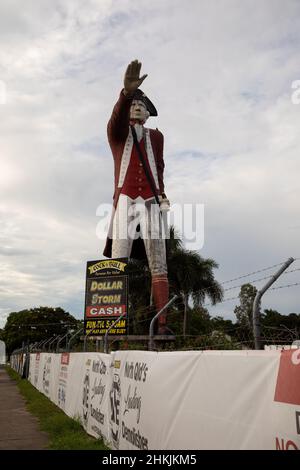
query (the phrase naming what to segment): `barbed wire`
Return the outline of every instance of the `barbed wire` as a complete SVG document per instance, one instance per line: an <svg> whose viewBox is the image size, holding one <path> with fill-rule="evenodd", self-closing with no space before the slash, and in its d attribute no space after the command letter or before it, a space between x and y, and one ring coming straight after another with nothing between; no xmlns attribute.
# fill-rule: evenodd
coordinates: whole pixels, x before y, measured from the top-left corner
<svg viewBox="0 0 300 470"><path fill-rule="evenodd" d="M266 276L262 278L257 279L249 281L250 284L271 278L274 275L269 275L271 276ZM224 292L238 288L242 287L242 286L246 284L240 284L242 285L233 286L229 288L225 289L224 288Z"/></svg>
<svg viewBox="0 0 300 470"><path fill-rule="evenodd" d="M286 338L287 334L286 330L274 327L264 327L262 328L271 330L273 328L274 335L270 338L264 336L262 341L271 343L280 342L289 342ZM51 329L52 326L71 326L75 328L76 324L68 322L40 323L27 323L15 325L13 324L10 326L17 327L41 327L43 326ZM153 315L149 316L140 320L129 321L136 325L147 322L152 319L155 314L155 308L152 306L138 308L138 314L142 315L153 310ZM283 262L255 271L240 276L220 283L220 285L227 284L236 280L242 279L258 273L263 272L283 264ZM196 338L199 340L206 338L211 342L205 346L201 346L199 349L214 347L211 343L212 339L212 331L210 334L198 335L176 335L179 339L184 338ZM240 327L235 326L227 331L224 327L222 330L215 330L227 335L231 332L245 334ZM233 341L235 346L246 344L254 340L249 332L249 337L243 341ZM300 282L270 288L270 290L289 288L300 285ZM205 292L220 290L213 285L207 286L199 290ZM219 304L234 300L239 299L239 296L224 298L222 301L216 302ZM272 277L274 274L257 279L249 280L249 283L255 283ZM149 273L136 270L131 273L137 273L142 277L149 277ZM245 284L242 284L224 289L225 292L242 287ZM283 274L289 274L300 270L299 268L298 268L284 272ZM202 305L202 307L215 305L211 302ZM215 343L219 346L223 344L218 339ZM180 307L180 297L176 307ZM74 319L78 323L84 320ZM291 335L296 335L297 333L290 332L293 334ZM174 287L171 282L169 286ZM300 259L295 257L295 261ZM284 338L279 336L284 334ZM227 345L227 342L222 345ZM197 349L195 346L193 349Z"/></svg>
<svg viewBox="0 0 300 470"><path fill-rule="evenodd" d="M239 296L235 296L235 297L228 298L221 300L223 301L218 302L218 305L222 303L224 303L228 301L239 299ZM203 304L203 307L208 306L215 306L215 304L211 303L205 303L207 304Z"/></svg>
<svg viewBox="0 0 300 470"><path fill-rule="evenodd" d="M205 344L201 346L185 346L181 347L181 350L188 351L201 351L216 350L216 349L214 345L210 343L211 344ZM249 341L242 341L240 342L236 342L234 343L235 349L233 350L239 351L243 350L242 346L244 346L244 350L251 348L249 346ZM288 341L273 341L274 344L278 343L278 347L280 345L290 345ZM217 342L218 350L220 350L222 346L228 346L228 344L226 343L220 343L222 342L218 343ZM227 348L223 348L224 351ZM267 341L264 342L267 343ZM229 349L228 347L227 350Z"/></svg>
<svg viewBox="0 0 300 470"><path fill-rule="evenodd" d="M283 264L283 262L252 272L248 273L232 279L221 282L220 285L223 285L255 274L261 272L268 270ZM58 322L56 323L36 323L16 325L10 325L13 326L39 326L62 325L66 325L75 326L71 323L67 322ZM213 285L207 286L198 290L201 291L209 291L220 290ZM130 272L131 275L136 273L142 276L149 277L149 273L141 271L137 269ZM272 275L249 281L249 283L253 283L261 281L272 277ZM234 286L224 289L224 292L238 288L243 286L244 284ZM234 297L226 299L216 303L222 303L239 298L240 297ZM149 306L138 310L140 314L149 310ZM287 274L293 272L300 271L300 268L295 268L297 269L287 271L282 274ZM202 306L213 305L212 303L208 303ZM298 283L288 285L285 287L290 287ZM174 288L174 286L170 281L170 286ZM299 260L300 258L294 258L294 260ZM285 286L281 286L277 288L283 288ZM83 320L75 319L77 321L81 321ZM271 288L270 290L277 289L275 288Z"/></svg>
<svg viewBox="0 0 300 470"><path fill-rule="evenodd" d="M283 264L284 262L283 260L282 262L256 271L248 273L249 274L242 275L236 278L234 278L230 280L224 281L220 283L221 285L235 281L243 278L248 277L255 274L268 270Z"/></svg>
<svg viewBox="0 0 300 470"><path fill-rule="evenodd" d="M219 284L221 285L232 282L232 281L247 277L256 273L262 272L272 268L283 264L284 263L279 263L272 266L250 273L247 274L234 279L222 282ZM212 291L216 291L219 292L219 288L214 286L213 284L210 286L208 286L201 288L198 292L204 291L202 292L208 291L208 292ZM273 274L258 279L250 280L249 279L249 283L252 284L264 280L272 278ZM239 285L230 287L223 290L225 292L238 288L239 288L246 284L241 284ZM284 274L288 274L293 272L300 271L300 268L295 268L297 269L290 270L283 273ZM222 303L222 301L218 302L216 303ZM225 301L227 300L222 300Z"/></svg>
<svg viewBox="0 0 300 470"><path fill-rule="evenodd" d="M281 286L273 287L274 288L269 288L269 290L277 290L277 289L293 287L293 286L300 285L300 282L295 283ZM239 299L239 296L235 297L229 298L223 300L219 302L218 303L218 304L223 303L227 301L232 300ZM203 305L204 306L209 306L207 305L213 306L215 305L211 303L208 303Z"/></svg>
<svg viewBox="0 0 300 470"><path fill-rule="evenodd" d="M234 326L227 328L223 328L220 330L214 330L201 334L176 334L176 341L179 341L181 351L182 350L229 350L253 349L253 335L251 331L240 325ZM269 326L265 326L262 330L261 338L264 344L285 345L291 345L291 341L297 336L297 331L287 331L282 328ZM174 350L174 346L178 348L178 342L177 345L172 346L167 344L159 346L156 350ZM136 344L140 342L135 339ZM186 341L191 343L186 345ZM14 350L15 354L18 350ZM111 344L117 340L115 339ZM147 349L146 345L143 346Z"/></svg>
<svg viewBox="0 0 300 470"><path fill-rule="evenodd" d="M14 324L8 325L12 327L29 326L53 326L57 325L72 326L77 326L73 323L65 322L56 322L52 323L32 323L30 324L26 323L18 324ZM75 318L73 319L77 322L81 322L84 320L75 319Z"/></svg>
<svg viewBox="0 0 300 470"><path fill-rule="evenodd" d="M238 277L220 282L221 285L229 283L243 278L248 277L255 274L266 271L275 267L282 265L284 262L283 260L282 262L272 265L268 267L263 268L255 271L244 274ZM143 272L138 270L135 270L130 272L131 273L137 273L141 275L146 275L147 277L149 276L149 272ZM286 273L295 271L300 270L300 269L296 269L294 270L286 271ZM300 259L300 257L298 258L294 258L294 262L295 261ZM273 275L269 276L272 277L272 276Z"/></svg>
<svg viewBox="0 0 300 470"><path fill-rule="evenodd" d="M286 285L277 286L277 287L271 288L268 290L274 290L278 289L287 288L295 286L300 285L300 282L295 283Z"/></svg>
<svg viewBox="0 0 300 470"><path fill-rule="evenodd" d="M54 325L75 326L74 323L64 322L57 322L53 323L28 323L30 324L25 323L17 325L10 325L14 327L35 326L45 326L45 327ZM300 285L300 282L296 282L296 283L284 285L282 286L272 287L268 290L274 290L288 288ZM141 315L149 312L152 308L154 313L156 307L150 306L146 306L148 307L143 307L138 309L138 314ZM231 301L231 300L235 300L239 299L239 295L234 297L229 297L217 303L220 304ZM144 323L147 321L152 319L154 315L150 316L152 317L148 317L141 320L134 321L135 324ZM202 305L202 307L211 306L215 306L211 303L207 303ZM84 320L80 320L74 319L78 322L82 322ZM179 305L184 303L179 301ZM260 280L265 279L264 277Z"/></svg>
<svg viewBox="0 0 300 470"><path fill-rule="evenodd" d="M71 327L77 326L73 323L65 322L57 322L53 323L36 323L26 324L28 323L14 325L13 324L9 326L16 327L33 327L42 326L49 327L58 325L63 326L73 326ZM149 313L149 310L153 309L153 314L155 311L155 307L149 306L143 307L138 309L138 314L141 315L144 313ZM287 285L283 285L271 288L268 290L275 290L285 288L289 288L295 286L300 285L300 281L296 283L289 284ZM239 299L239 295L234 297L226 298L217 303L219 304L224 303L230 301ZM153 318L154 314L148 317L141 320L134 321L135 324L143 323ZM212 303L207 303L202 305L202 307L211 306L215 305ZM257 282L264 279L269 278L267 277L256 280L251 282ZM235 286L233 287L225 290L225 291L233 289L242 286ZM78 322L82 322L84 320L74 319ZM202 289L206 291L206 288ZM180 301L179 304L180 306ZM183 302L182 303L183 306Z"/></svg>
<svg viewBox="0 0 300 470"><path fill-rule="evenodd" d="M297 268L292 270L286 271L283 273L281 274L288 274L296 271L300 271L300 268Z"/></svg>
<svg viewBox="0 0 300 470"><path fill-rule="evenodd" d="M245 278L250 276L273 268L281 265L285 262L283 261L280 263L278 263L268 267L252 272L239 276L239 277L224 281L218 284L223 285L240 279ZM207 286L199 290L200 291L218 291L220 290L213 285L215 284L211 284L211 286ZM259 282L259 281L271 278L273 275L272 273L271 275L261 278L254 280L249 280L249 283ZM245 284L240 284L242 285L234 286L223 290L225 291L232 290L235 288L241 287ZM297 269L287 271L282 274L287 274L293 272L300 271L300 268L295 268ZM141 272L140 275L145 275L146 273ZM299 259L300 259L300 258L296 258L293 260ZM133 271L136 272L140 272L138 271ZM148 278L149 274L147 274Z"/></svg>
<svg viewBox="0 0 300 470"><path fill-rule="evenodd" d="M272 274L273 275L263 277L258 279L250 280L249 283L251 284L262 281L263 280L269 279L274 275ZM242 284L240 285L234 286L224 289L224 292L238 288L239 288L246 284ZM293 270L287 271L281 274L288 274L293 272L300 271L300 268L298 268Z"/></svg>

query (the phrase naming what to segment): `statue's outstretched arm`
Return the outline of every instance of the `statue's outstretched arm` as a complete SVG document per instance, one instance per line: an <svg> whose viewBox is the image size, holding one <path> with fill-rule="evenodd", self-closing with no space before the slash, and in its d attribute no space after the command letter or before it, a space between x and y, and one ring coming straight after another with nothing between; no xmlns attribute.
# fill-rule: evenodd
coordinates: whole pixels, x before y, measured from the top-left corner
<svg viewBox="0 0 300 470"><path fill-rule="evenodd" d="M107 130L109 142L121 141L127 138L129 123L129 113L132 100L134 93L148 75L144 75L139 77L142 64L136 60L129 64L126 70L124 78L124 87L121 93L118 101L114 107L110 120L109 119Z"/></svg>
<svg viewBox="0 0 300 470"><path fill-rule="evenodd" d="M134 93L140 86L147 76L147 74L146 74L141 77L140 76L140 72L142 64L137 60L133 60L128 66L125 73L124 80L124 88L123 93L126 95L133 95Z"/></svg>

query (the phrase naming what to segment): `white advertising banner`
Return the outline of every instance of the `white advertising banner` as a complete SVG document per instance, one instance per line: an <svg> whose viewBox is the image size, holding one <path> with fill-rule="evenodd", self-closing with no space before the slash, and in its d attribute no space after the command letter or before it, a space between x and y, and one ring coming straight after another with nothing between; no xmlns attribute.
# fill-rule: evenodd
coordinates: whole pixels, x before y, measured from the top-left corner
<svg viewBox="0 0 300 470"><path fill-rule="evenodd" d="M109 431L110 441L114 449L135 449L140 450L155 449L159 449L158 442L156 438L161 417L159 416L160 408L154 397L157 392L153 389L161 387L159 383L154 384L152 376L157 367L163 372L160 366L160 353L140 351L115 352L112 370L112 384L110 392L110 403L109 417L110 433ZM160 382L163 377L159 377ZM164 376L163 381L167 378Z"/></svg>
<svg viewBox="0 0 300 470"><path fill-rule="evenodd" d="M96 438L100 437L105 439L105 441L109 441L109 416L108 412L109 406L109 395L111 383L111 366L112 358L110 355L93 353L83 355L83 372L81 382L81 392L80 399L82 423L87 432Z"/></svg>
<svg viewBox="0 0 300 470"><path fill-rule="evenodd" d="M113 449L164 449L300 449L300 349L286 351L205 351L169 352L119 351L109 355L97 353L31 354L30 369L30 382L65 411L68 416L79 418L87 432L95 437L103 437Z"/></svg>
<svg viewBox="0 0 300 470"><path fill-rule="evenodd" d="M6 364L6 346L4 341L0 340L0 365Z"/></svg>
<svg viewBox="0 0 300 470"><path fill-rule="evenodd" d="M18 373L21 375L23 374L26 356L26 354L22 353L17 353L19 354L12 355L10 358L10 364L13 369Z"/></svg>
<svg viewBox="0 0 300 470"><path fill-rule="evenodd" d="M91 435L97 438L102 438L107 442L109 429L108 424L108 404L111 379L110 367L112 359L111 355L96 353L64 353L58 354L37 353L31 354L30 363L29 379L35 387L49 398L69 416L80 421L85 430Z"/></svg>

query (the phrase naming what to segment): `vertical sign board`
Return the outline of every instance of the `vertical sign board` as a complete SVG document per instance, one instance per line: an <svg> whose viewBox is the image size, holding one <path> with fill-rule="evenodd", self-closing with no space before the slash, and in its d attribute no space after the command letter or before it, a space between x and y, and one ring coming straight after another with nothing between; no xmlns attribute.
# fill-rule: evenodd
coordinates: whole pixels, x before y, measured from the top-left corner
<svg viewBox="0 0 300 470"><path fill-rule="evenodd" d="M126 270L128 258L119 258L117 259L109 259L87 262L86 281L85 308L85 317L84 321L85 333L91 336L104 336L108 329L123 313L124 317L110 330L110 334L117 335L125 335L127 332L128 310L128 277Z"/></svg>

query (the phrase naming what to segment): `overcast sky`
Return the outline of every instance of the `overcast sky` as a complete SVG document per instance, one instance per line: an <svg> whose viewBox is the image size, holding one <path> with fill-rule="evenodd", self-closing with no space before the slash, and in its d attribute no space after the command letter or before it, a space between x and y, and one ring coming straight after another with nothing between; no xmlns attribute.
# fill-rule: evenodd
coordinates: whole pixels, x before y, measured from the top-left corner
<svg viewBox="0 0 300 470"><path fill-rule="evenodd" d="M166 192L171 202L205 204L204 246L200 250L201 256L214 258L220 265L215 277L221 282L283 262L290 257L300 257L299 183L300 165L300 104L292 103L293 81L299 80L300 4L299 0L218 0L118 0L1 0L0 7L0 238L0 327L9 312L42 305L61 306L80 319L83 315L86 260L101 259L104 241L97 238L96 229L99 219L95 213L100 203L110 203L113 191L113 164L106 136L106 124L122 86L124 71L131 60L138 59L143 63L142 72L149 74L142 87L158 108L159 117L149 119L147 126L160 129L165 136ZM276 309L283 313L300 312L299 286L271 291L265 295L262 307ZM209 312L231 318L237 300L221 303ZM281 277L273 287L300 282L300 270ZM223 286L228 288L272 273L276 268ZM226 298L238 296L237 288L226 292ZM300 268L298 259L289 269Z"/></svg>

